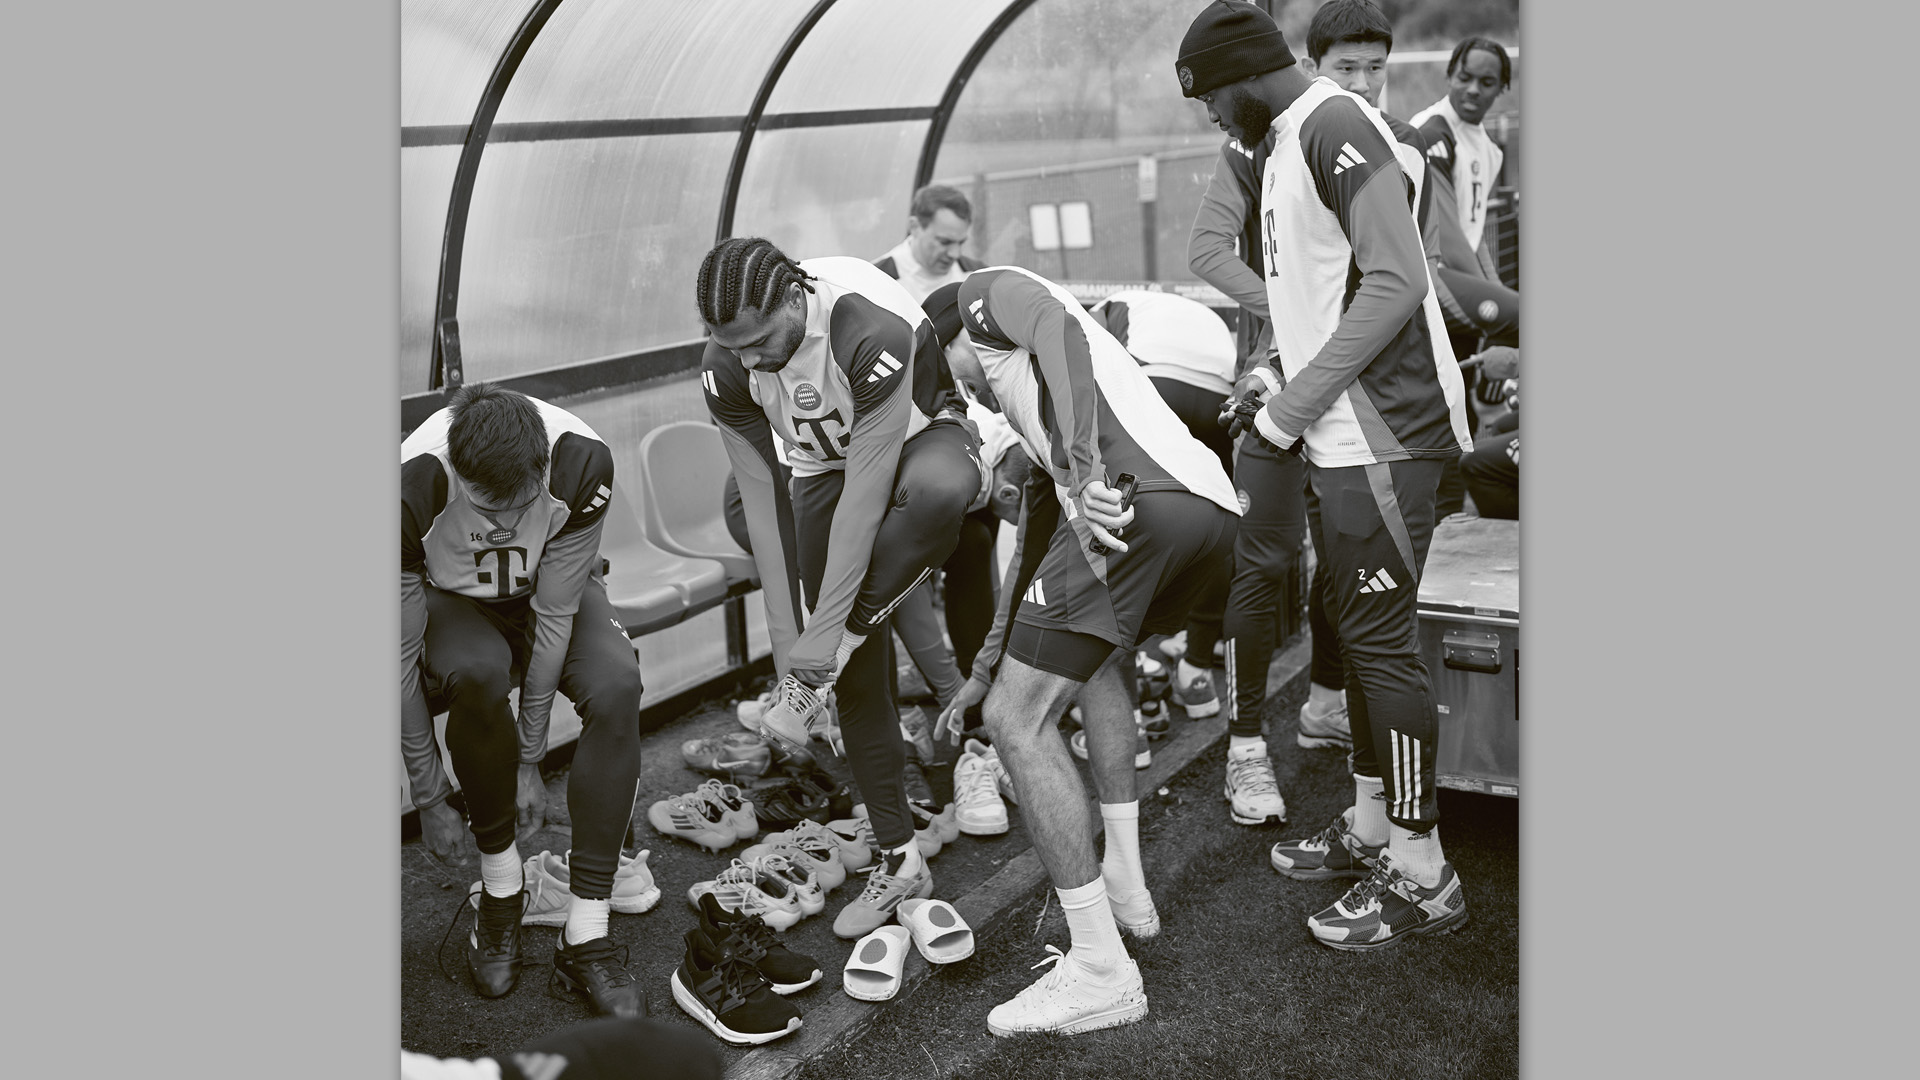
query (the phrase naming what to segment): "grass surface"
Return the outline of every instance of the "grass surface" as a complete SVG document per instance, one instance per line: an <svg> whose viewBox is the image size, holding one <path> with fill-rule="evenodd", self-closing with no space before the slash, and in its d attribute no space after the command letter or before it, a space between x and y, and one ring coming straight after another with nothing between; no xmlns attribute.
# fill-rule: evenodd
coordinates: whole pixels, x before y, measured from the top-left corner
<svg viewBox="0 0 1920 1080"><path fill-rule="evenodd" d="M1049 942L1065 949L1070 938L1050 889L1024 902L981 941L975 957L934 974L908 1000L892 1003L852 1043L808 1062L802 1078L990 1077L1007 1080L1071 1077L1273 1077L1494 1078L1518 1075L1518 802L1444 790L1442 838L1466 890L1472 922L1458 933L1416 938L1377 953L1336 952L1312 941L1305 918L1337 900L1352 882L1294 883L1271 870L1266 851L1275 840L1306 835L1332 818L1353 796L1342 753L1294 749L1292 721L1280 720L1269 727L1291 822L1286 827L1246 828L1228 824L1219 789L1225 758L1224 744L1201 756L1160 795L1143 800L1143 848L1164 926L1158 939L1128 945L1145 978L1152 1013L1141 1023L1077 1036L992 1037L985 1029L986 1012L1044 974L1030 969ZM1290 717L1297 705L1268 715Z"/></svg>

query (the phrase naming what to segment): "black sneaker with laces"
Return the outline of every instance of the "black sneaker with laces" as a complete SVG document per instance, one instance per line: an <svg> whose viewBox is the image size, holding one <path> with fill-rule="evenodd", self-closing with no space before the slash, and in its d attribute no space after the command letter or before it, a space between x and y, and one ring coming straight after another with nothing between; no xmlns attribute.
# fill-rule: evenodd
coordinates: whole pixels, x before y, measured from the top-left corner
<svg viewBox="0 0 1920 1080"><path fill-rule="evenodd" d="M723 942L737 954L750 962L765 977L774 993L783 996L795 993L817 983L823 977L818 961L788 949L778 941L773 931L758 915L727 912L710 892L701 896L699 906L699 929L710 942Z"/></svg>
<svg viewBox="0 0 1920 1080"><path fill-rule="evenodd" d="M521 921L528 893L524 889L510 897L496 897L482 889L474 926L469 938L467 957L469 971L476 989L484 997L495 998L508 994L515 987L522 962Z"/></svg>
<svg viewBox="0 0 1920 1080"><path fill-rule="evenodd" d="M553 980L572 993L585 996L596 1014L631 1019L647 1016L646 998L628 967L625 948L615 946L609 937L602 936L574 945L568 944L564 927L556 942L553 960Z"/></svg>
<svg viewBox="0 0 1920 1080"><path fill-rule="evenodd" d="M768 1043L802 1027L801 1015L791 1003L773 993L766 977L741 953L731 946L733 935L716 944L698 926L685 934L686 954L670 980L676 1004L724 1041L738 1045Z"/></svg>

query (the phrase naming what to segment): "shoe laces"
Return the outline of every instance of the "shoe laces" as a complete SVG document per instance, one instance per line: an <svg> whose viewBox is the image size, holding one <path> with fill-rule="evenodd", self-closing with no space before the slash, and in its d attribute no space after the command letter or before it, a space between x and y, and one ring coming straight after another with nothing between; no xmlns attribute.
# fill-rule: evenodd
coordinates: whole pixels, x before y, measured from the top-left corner
<svg viewBox="0 0 1920 1080"><path fill-rule="evenodd" d="M886 864L884 858L868 873L868 880L857 902L872 905L878 905L890 890L898 889L909 883L909 879L887 873L885 868Z"/></svg>
<svg viewBox="0 0 1920 1080"><path fill-rule="evenodd" d="M975 755L969 755L963 758L956 770L956 801L967 807L999 800L998 782L986 758Z"/></svg>
<svg viewBox="0 0 1920 1080"><path fill-rule="evenodd" d="M477 903L471 891L454 910L435 958L443 974L451 981L458 982L457 978L447 966L445 954L464 913L473 912L475 933L483 943L492 940L504 941L510 936L524 911L529 894L523 889L518 909ZM515 960L516 965L523 965L527 962L524 956ZM481 898L486 895L482 889Z"/></svg>
<svg viewBox="0 0 1920 1080"><path fill-rule="evenodd" d="M1229 760L1228 769L1236 789L1243 795L1279 794L1278 784L1271 759L1264 754L1239 760Z"/></svg>
<svg viewBox="0 0 1920 1080"><path fill-rule="evenodd" d="M694 794L707 802L720 808L723 813L740 811L745 805L739 787L714 779L709 779L701 784Z"/></svg>
<svg viewBox="0 0 1920 1080"><path fill-rule="evenodd" d="M1353 886L1341 901L1351 911L1358 912L1377 900L1382 894L1390 890L1401 874L1384 855L1374 864L1367 877Z"/></svg>
<svg viewBox="0 0 1920 1080"><path fill-rule="evenodd" d="M1067 954L1049 943L1045 948L1048 955L1032 966L1030 970L1052 965L1046 975L1018 995L1033 1004L1051 997L1066 986L1070 978Z"/></svg>

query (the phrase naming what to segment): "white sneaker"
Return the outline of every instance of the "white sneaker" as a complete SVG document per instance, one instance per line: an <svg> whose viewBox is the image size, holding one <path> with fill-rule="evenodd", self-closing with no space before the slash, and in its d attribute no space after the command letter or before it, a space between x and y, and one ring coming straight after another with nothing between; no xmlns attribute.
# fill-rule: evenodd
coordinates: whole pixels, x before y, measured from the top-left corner
<svg viewBox="0 0 1920 1080"><path fill-rule="evenodd" d="M743 728L758 735L762 730L762 719L767 709L771 707L774 697L774 692L770 690L761 694L756 699L739 701L736 706L736 716Z"/></svg>
<svg viewBox="0 0 1920 1080"><path fill-rule="evenodd" d="M985 756L968 750L955 763L953 779L957 821L961 833L979 836L1005 834L1009 829L1008 809L1000 793L993 766Z"/></svg>
<svg viewBox="0 0 1920 1080"><path fill-rule="evenodd" d="M792 749L805 750L807 742L815 734L827 736L827 692L814 690L790 675L783 677L775 692L774 700L761 717L762 733ZM844 751L836 745L835 751L844 755Z"/></svg>
<svg viewBox="0 0 1920 1080"><path fill-rule="evenodd" d="M1144 889L1132 894L1121 894L1108 879L1106 889L1110 908L1120 929L1137 938L1151 938L1159 932L1161 924L1150 890Z"/></svg>
<svg viewBox="0 0 1920 1080"><path fill-rule="evenodd" d="M1337 748L1352 752L1352 742L1349 713L1343 699L1340 704L1322 714L1314 714L1309 704L1303 704L1299 716L1298 745L1303 748Z"/></svg>
<svg viewBox="0 0 1920 1080"><path fill-rule="evenodd" d="M977 739L970 738L965 742L964 751L985 758L995 776L1001 795L1006 803L1017 805L1018 800L1011 776L1007 771L997 752L997 748L991 747Z"/></svg>
<svg viewBox="0 0 1920 1080"><path fill-rule="evenodd" d="M1131 958L1123 958L1117 970L1103 979L1095 979L1067 954L1050 945L1046 948L1050 955L1034 967L1053 964L1052 970L1012 999L991 1009L987 1020L990 1033L1004 1037L1024 1033L1076 1034L1138 1021L1148 1014L1148 1004L1138 966Z"/></svg>
<svg viewBox="0 0 1920 1080"><path fill-rule="evenodd" d="M1230 748L1226 768L1225 797L1230 805L1230 816L1235 823L1243 825L1262 825L1271 820L1283 824L1286 819L1286 807L1279 790L1272 762L1263 742L1236 750Z"/></svg>
<svg viewBox="0 0 1920 1080"><path fill-rule="evenodd" d="M1152 756L1148 737L1143 727L1136 727L1136 751L1134 761L1135 769L1145 769L1151 766ZM1070 751L1074 756L1083 761L1089 760L1089 752L1087 746L1085 729L1083 728L1074 732L1069 738Z"/></svg>

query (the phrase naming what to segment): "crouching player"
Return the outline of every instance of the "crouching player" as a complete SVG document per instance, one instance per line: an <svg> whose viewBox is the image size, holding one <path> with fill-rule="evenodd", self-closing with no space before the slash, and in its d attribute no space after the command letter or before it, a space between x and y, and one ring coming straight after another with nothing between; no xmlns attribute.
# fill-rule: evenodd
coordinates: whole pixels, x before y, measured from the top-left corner
<svg viewBox="0 0 1920 1080"><path fill-rule="evenodd" d="M481 856L482 888L467 961L480 994L496 998L514 989L522 961L520 931L526 895L515 822L522 809L537 824L544 816L545 793L539 773L556 688L572 701L583 722L567 788L573 830L569 908L553 961L556 977L606 1015L640 1017L644 998L607 934L616 865L637 793L641 761L639 707L643 687L635 656L596 574L603 521L613 491L613 461L608 446L577 417L550 404L481 382L462 387L402 443L401 656L402 751L425 840L435 852L451 852L463 823L446 801L452 789L442 769L422 676L434 685L448 708L447 746ZM515 684L521 691L518 726L507 695Z"/></svg>
<svg viewBox="0 0 1920 1080"><path fill-rule="evenodd" d="M1119 936L1122 926L1142 937L1158 932L1159 920L1139 860L1133 704L1124 678L1138 643L1150 634L1176 632L1232 548L1239 509L1234 489L1215 454L1191 436L1125 349L1062 288L1019 267L991 267L933 293L926 303L955 375L1004 413L1027 454L1052 479L1052 497L1028 498L1021 514L1018 567L965 689L942 716L942 729L955 725L966 706L983 698L985 724L1022 800L1022 817L1068 917L1072 947L1065 955L1050 946L1053 971L987 1016L991 1033L1080 1032L1138 1020L1148 1013L1143 983ZM1107 843L1104 861L1096 861L1084 789L1054 719L1076 693L1081 706Z"/></svg>
<svg viewBox="0 0 1920 1080"><path fill-rule="evenodd" d="M932 894L932 875L914 839L916 825L901 778L906 754L890 683L888 619L897 605L952 553L969 507L983 483L977 442L925 314L898 283L864 260L831 257L796 263L765 239L732 238L714 247L700 266L696 289L699 311L711 334L701 374L710 411L720 429L740 490L753 554L760 571L776 665L784 674L762 721L767 734L798 746L826 728L826 689L836 686L845 750L882 854L863 893L836 917L835 934L856 939L890 921L900 900ZM788 445L791 487L779 484L774 434ZM801 630L802 593L811 616Z"/></svg>

